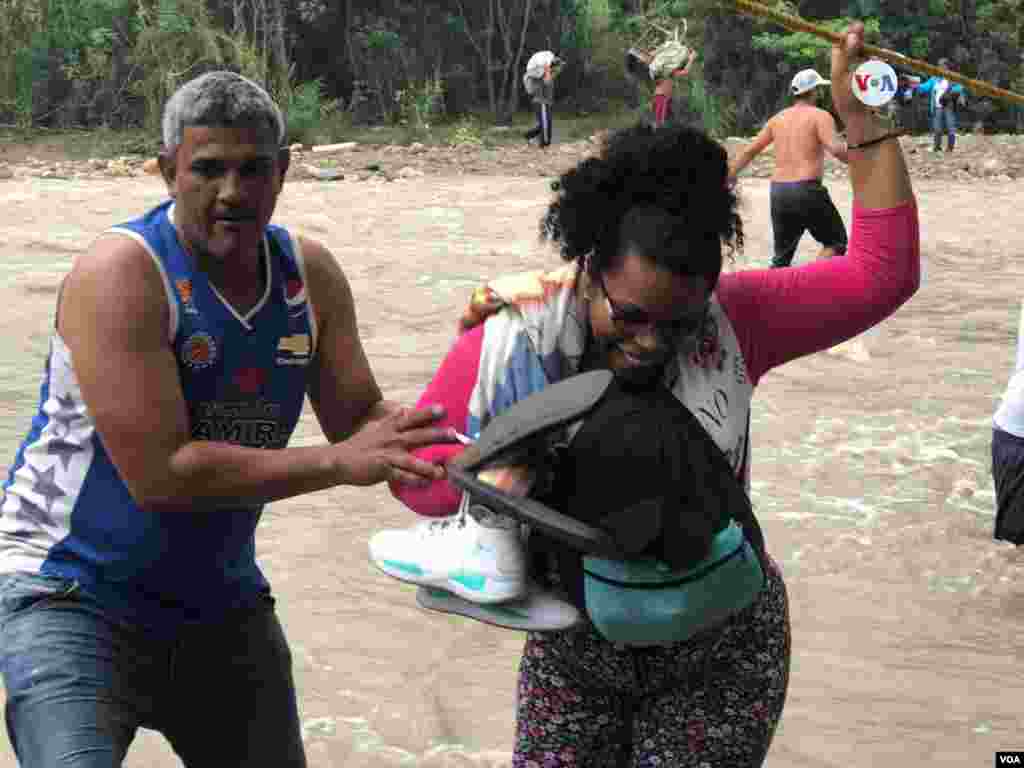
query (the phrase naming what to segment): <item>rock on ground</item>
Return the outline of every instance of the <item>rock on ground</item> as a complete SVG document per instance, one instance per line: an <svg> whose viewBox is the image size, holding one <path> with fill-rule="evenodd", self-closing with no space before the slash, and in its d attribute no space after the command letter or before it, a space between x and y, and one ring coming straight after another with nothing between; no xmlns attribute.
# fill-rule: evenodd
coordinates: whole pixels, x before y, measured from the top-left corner
<svg viewBox="0 0 1024 768"><path fill-rule="evenodd" d="M343 142L315 152L301 145L291 146L293 158L288 175L289 180L412 181L431 176L496 175L517 177L556 176L598 150L608 133L602 130L587 140L561 143L545 149L523 143L491 147L426 145L418 142L410 145L384 145ZM959 180L984 179L992 183L1005 183L1024 177L1024 136L965 134L959 137L954 153L931 153L931 136L903 137L901 141L913 177L922 179ZM46 159L8 149L0 155L0 180L34 177L67 179L125 177L160 173L154 159L135 155L111 159L91 158L83 160L56 156L52 151ZM750 164L742 175L757 178L770 178L773 168L773 154L771 146ZM827 156L826 177L839 178L847 176L846 166ZM730 137L722 142L733 156L749 139Z"/></svg>

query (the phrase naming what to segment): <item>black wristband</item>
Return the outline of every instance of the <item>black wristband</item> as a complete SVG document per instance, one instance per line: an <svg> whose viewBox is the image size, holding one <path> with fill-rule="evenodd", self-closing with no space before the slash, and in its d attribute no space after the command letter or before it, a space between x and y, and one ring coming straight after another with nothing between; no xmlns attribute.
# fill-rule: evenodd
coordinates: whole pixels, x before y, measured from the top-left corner
<svg viewBox="0 0 1024 768"><path fill-rule="evenodd" d="M878 144L887 140L897 138L905 134L905 131L901 130L894 130L873 139L854 145L848 145L847 150L856 150L866 148Z"/></svg>

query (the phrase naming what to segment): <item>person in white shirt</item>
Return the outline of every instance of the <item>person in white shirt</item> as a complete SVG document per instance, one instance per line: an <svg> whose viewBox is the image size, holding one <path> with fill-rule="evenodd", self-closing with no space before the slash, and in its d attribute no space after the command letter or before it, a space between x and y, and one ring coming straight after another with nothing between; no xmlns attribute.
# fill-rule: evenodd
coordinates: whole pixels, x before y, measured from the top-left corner
<svg viewBox="0 0 1024 768"><path fill-rule="evenodd" d="M1022 305L1019 327L1015 367L1000 404L993 417L992 456L992 474L996 491L997 513L994 531L994 539L1009 541L1019 546L1024 543L1024 305Z"/></svg>

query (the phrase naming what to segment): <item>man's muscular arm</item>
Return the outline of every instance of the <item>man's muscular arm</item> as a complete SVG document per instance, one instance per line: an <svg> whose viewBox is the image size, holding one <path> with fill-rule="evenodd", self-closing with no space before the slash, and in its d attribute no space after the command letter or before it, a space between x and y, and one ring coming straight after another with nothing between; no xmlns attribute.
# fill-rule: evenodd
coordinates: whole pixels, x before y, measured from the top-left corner
<svg viewBox="0 0 1024 768"><path fill-rule="evenodd" d="M734 160L730 163L729 174L729 182L735 182L737 175L761 152L771 144L774 138L773 133L773 117L762 129L750 144L740 151Z"/></svg>
<svg viewBox="0 0 1024 768"><path fill-rule="evenodd" d="M157 511L177 511L207 507L236 507L262 503L343 484L368 484L388 479L408 479L412 473L431 480L442 475L437 468L413 458L407 451L415 446L448 440L447 431L428 427L434 417L404 415L371 434L359 434L342 444L268 450L192 438L189 413L171 343L167 298L159 272L145 248L129 238L114 235L101 238L76 261L63 286L59 305L58 332L70 351L77 381L102 443L138 506ZM111 300L111 286L117 286L117 300ZM373 403L364 403L359 410L364 413Z"/></svg>

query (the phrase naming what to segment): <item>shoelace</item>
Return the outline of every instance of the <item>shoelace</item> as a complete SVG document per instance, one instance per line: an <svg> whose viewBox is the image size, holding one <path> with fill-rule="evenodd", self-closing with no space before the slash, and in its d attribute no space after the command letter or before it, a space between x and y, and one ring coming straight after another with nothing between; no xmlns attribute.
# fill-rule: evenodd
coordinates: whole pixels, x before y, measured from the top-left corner
<svg viewBox="0 0 1024 768"><path fill-rule="evenodd" d="M446 531L449 527L454 526L461 528L465 527L466 523L465 518L465 511L460 511L454 515L438 520L430 521L420 528L420 535L425 538L434 536Z"/></svg>

